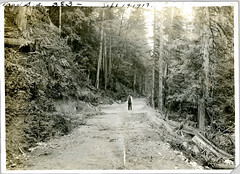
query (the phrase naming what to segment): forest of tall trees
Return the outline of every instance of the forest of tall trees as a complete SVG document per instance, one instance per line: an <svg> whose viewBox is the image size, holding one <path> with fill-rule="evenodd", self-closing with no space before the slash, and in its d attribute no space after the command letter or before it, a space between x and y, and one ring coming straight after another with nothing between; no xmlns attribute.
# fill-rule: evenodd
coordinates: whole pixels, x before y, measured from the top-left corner
<svg viewBox="0 0 240 174"><path fill-rule="evenodd" d="M92 103L97 106L101 100L100 96L107 96L116 101L120 100L125 101L128 93L135 97L144 96L152 107L156 109L165 120L172 120L181 123L185 120L194 128L201 130L207 138L220 148L233 155L235 151L234 134L235 126L234 85L234 11L232 6L193 7L190 14L186 14L181 7L156 7L151 9L143 8L125 8L117 7L111 8L89 7L13 7L5 7L5 71L6 105L6 126L10 126L16 117L22 116L26 125L23 131L26 135L25 139L28 145L52 137L47 133L48 126L43 123L53 119L62 125L58 128L64 133L69 131L67 126L68 122L61 120L65 116L55 112L53 101L74 99ZM81 93L85 88L92 91L93 95L86 96ZM36 124L43 124L40 133L36 128ZM51 123L51 127L56 127L55 123Z"/></svg>
<svg viewBox="0 0 240 174"><path fill-rule="evenodd" d="M155 89L154 102L153 106L156 105L162 113L164 107L167 113L172 111L179 112L179 115L186 115L190 114L192 121L197 122L200 129L205 130L207 126L213 131L217 129L221 129L225 126L233 125L234 121L234 63L233 50L234 46L233 41L233 7L196 7L191 10L194 15L193 19L185 18L180 9L174 7L170 8L164 8L160 11L156 12L155 26L154 57L155 62L154 67L156 73L155 78Z"/></svg>

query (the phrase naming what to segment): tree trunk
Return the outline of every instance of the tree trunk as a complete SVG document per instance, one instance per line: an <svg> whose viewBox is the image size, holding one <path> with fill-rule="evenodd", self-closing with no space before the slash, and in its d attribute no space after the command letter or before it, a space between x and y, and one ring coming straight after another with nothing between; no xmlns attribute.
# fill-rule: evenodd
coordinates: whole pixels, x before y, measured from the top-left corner
<svg viewBox="0 0 240 174"><path fill-rule="evenodd" d="M153 55L152 70L152 84L151 99L152 107L155 108L155 103L154 99L155 93L155 64L156 50L157 52L156 47L156 9L154 6L154 18L153 31L154 35L153 36L154 41L153 50Z"/></svg>
<svg viewBox="0 0 240 174"><path fill-rule="evenodd" d="M152 74L152 86L151 99L152 107L155 108L154 95L155 85L154 87L155 83L155 67L153 63Z"/></svg>
<svg viewBox="0 0 240 174"><path fill-rule="evenodd" d="M203 47L204 45L203 54L203 78L201 81L203 89L203 95L201 99L199 101L198 106L199 124L199 129L204 130L205 130L205 99L206 101L209 95L209 11L208 7L205 7L206 18L206 22L204 24L204 28Z"/></svg>
<svg viewBox="0 0 240 174"><path fill-rule="evenodd" d="M99 81L100 71L102 59L103 42L103 33L104 35L103 28L104 13L104 9L103 9L102 13L102 17L101 32L100 45L99 52L98 65L97 69L96 84L96 88L99 89Z"/></svg>
<svg viewBox="0 0 240 174"><path fill-rule="evenodd" d="M133 88L135 94L136 91L136 68L134 71L134 75Z"/></svg>
<svg viewBox="0 0 240 174"><path fill-rule="evenodd" d="M163 110L163 53L162 55L163 51L163 28L162 30L163 21L161 21L160 32L160 36L159 51L159 63L158 61L159 67L159 90L158 103L158 107L161 114Z"/></svg>
<svg viewBox="0 0 240 174"><path fill-rule="evenodd" d="M142 92L142 75L140 75L139 78L139 91L141 95Z"/></svg>
<svg viewBox="0 0 240 174"><path fill-rule="evenodd" d="M142 94L145 94L145 75L142 75Z"/></svg>
<svg viewBox="0 0 240 174"><path fill-rule="evenodd" d="M105 62L105 32L103 32L103 39L102 52L102 66L103 76L104 76Z"/></svg>
<svg viewBox="0 0 240 174"><path fill-rule="evenodd" d="M61 14L62 8L63 7L59 6L59 30L61 33Z"/></svg>
<svg viewBox="0 0 240 174"><path fill-rule="evenodd" d="M106 39L106 34L105 32L104 43L104 76L105 84L104 82L105 87L104 85L105 91L107 88L108 76L107 78L108 74L108 70L106 69L108 69L107 65L108 61L107 60L107 54Z"/></svg>
<svg viewBox="0 0 240 174"><path fill-rule="evenodd" d="M119 31L119 36L121 36L121 32L123 21L124 13L125 11L122 12L122 13L120 26Z"/></svg>
<svg viewBox="0 0 240 174"><path fill-rule="evenodd" d="M205 86L204 90L205 98L208 98L209 94L209 11L208 7L205 7L206 17L206 24L204 25L205 35L203 39L204 45L203 64L204 70L204 85L205 83L204 88Z"/></svg>
<svg viewBox="0 0 240 174"><path fill-rule="evenodd" d="M25 31L26 29L27 23L27 19L26 12L28 7L18 7L18 13L16 17L16 23L18 27L20 30L21 31Z"/></svg>
<svg viewBox="0 0 240 174"><path fill-rule="evenodd" d="M165 61L165 65L163 77L166 78L168 74L168 65Z"/></svg>
<svg viewBox="0 0 240 174"><path fill-rule="evenodd" d="M112 64L112 38L110 35L109 48L109 76L111 76Z"/></svg>
<svg viewBox="0 0 240 174"><path fill-rule="evenodd" d="M204 131L205 129L205 110L204 99L199 99L198 104L198 112L199 122L198 120L199 124L198 122L199 126L199 129Z"/></svg>

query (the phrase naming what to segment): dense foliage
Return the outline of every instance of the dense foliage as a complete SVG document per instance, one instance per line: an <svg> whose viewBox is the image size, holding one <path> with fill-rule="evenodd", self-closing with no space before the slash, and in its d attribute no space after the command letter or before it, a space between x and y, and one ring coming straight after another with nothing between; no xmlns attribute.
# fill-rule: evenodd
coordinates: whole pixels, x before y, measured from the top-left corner
<svg viewBox="0 0 240 174"><path fill-rule="evenodd" d="M204 123L206 132L206 136L218 145L222 144L222 149L226 149L230 153L234 154L234 140L231 136L234 132L234 64L233 23L233 7L200 7L191 9L194 15L192 19L187 18L179 8L164 8L156 13L156 25L162 25L164 31L163 38L163 57L164 65L162 69L156 68L156 72L164 71L163 78L163 88L164 108L169 112L173 112L169 115L169 119L181 121L191 115L190 120L195 122L199 125L199 118L204 114ZM160 27L156 28L155 40L160 39ZM158 105L158 98L155 96L155 104ZM158 92L158 85L155 85L156 95ZM159 53L154 57L158 60ZM154 46L159 50L159 44ZM226 143L220 143L224 139ZM177 112L179 115L173 114Z"/></svg>
<svg viewBox="0 0 240 174"><path fill-rule="evenodd" d="M61 7L61 24L59 16L60 7L5 7L5 63L6 103L7 149L8 159L15 159L14 154L18 151L20 141L21 143L20 147L25 151L39 141L45 141L54 136L66 134L72 129L69 116L56 111L56 101L62 100L66 101L71 100L89 102L93 105L98 105L100 96L108 96L118 100L126 98L127 94L133 93L133 85L134 73L145 74L140 67L144 69L143 57L146 56L144 47L140 42L147 42L143 34L136 37L136 32L140 31L139 26L135 26L140 18L144 21L142 12L135 11L129 19L125 9L114 9L110 10L98 8ZM100 89L96 90L96 74L97 70L99 53L101 30L104 31L104 40L101 48L103 52L105 64L100 67ZM19 129L17 136L9 136L12 132L15 126ZM139 83L135 85L140 93ZM104 18L101 17L103 12L105 13ZM106 92L100 91L105 88ZM130 37L136 39L131 41ZM15 164L11 161L9 165ZM85 92L89 90L93 92Z"/></svg>

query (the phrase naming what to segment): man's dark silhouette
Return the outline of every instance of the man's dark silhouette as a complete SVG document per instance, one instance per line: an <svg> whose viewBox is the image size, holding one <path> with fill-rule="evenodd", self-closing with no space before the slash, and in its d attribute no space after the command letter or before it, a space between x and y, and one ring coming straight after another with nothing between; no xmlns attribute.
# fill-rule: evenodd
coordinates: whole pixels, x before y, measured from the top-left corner
<svg viewBox="0 0 240 174"><path fill-rule="evenodd" d="M132 110L132 97L133 96L129 95L127 100L128 106L128 110Z"/></svg>

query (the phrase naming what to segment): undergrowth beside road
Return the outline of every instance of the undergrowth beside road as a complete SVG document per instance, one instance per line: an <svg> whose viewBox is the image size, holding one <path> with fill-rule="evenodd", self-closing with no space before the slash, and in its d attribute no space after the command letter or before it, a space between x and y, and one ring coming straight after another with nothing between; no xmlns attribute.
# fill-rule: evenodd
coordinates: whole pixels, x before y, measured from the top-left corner
<svg viewBox="0 0 240 174"><path fill-rule="evenodd" d="M187 134L185 133L179 134L176 132L167 130L165 126L161 125L160 124L159 130L160 140L168 144L169 144L170 148L174 150L174 152L178 154L186 163L190 163L191 165L202 166L204 170L205 169L221 169L225 167L231 169L235 166L233 164L234 158L229 159L225 159L212 153L209 149L200 147L193 140L193 135ZM171 121L169 120L161 120L166 124L171 127L169 123ZM159 114L157 114L158 116L159 118Z"/></svg>
<svg viewBox="0 0 240 174"><path fill-rule="evenodd" d="M6 106L5 110L6 128L6 140L7 168L12 169L21 166L24 158L28 158L24 154L32 147L36 146L36 143L46 141L54 137L68 134L78 124L72 120L72 114L76 114L76 112L82 113L81 117L84 117L86 107L92 112L97 112L92 105L97 106L102 101L107 103L112 102L111 95L106 96L106 92L101 91L97 91L88 78L86 72L82 70L82 65L76 63L77 57L68 45L66 39L62 38L57 27L52 24L45 7L37 7L32 9L31 16L27 16L28 20L28 24L26 30L22 33L15 24L16 11L10 7L5 7L5 37L18 39L23 38L29 41L30 45L5 45L5 96ZM82 101L76 109L75 113L64 113L57 110L57 101ZM118 97L118 91L114 96Z"/></svg>

